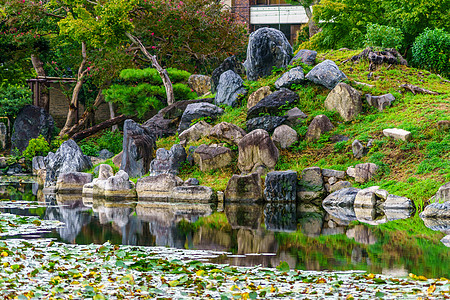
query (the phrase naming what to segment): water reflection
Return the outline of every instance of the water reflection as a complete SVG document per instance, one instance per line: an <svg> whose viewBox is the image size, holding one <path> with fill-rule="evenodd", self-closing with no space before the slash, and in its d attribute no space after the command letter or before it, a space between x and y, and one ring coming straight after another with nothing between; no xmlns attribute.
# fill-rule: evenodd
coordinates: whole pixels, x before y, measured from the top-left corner
<svg viewBox="0 0 450 300"><path fill-rule="evenodd" d="M104 199L83 198L79 195L66 195L44 194L29 184L0 185L0 194L2 198L15 200L26 199L33 202L39 201L44 207L40 210L9 208L1 211L24 215L38 215L45 219L62 221L66 226L42 237L54 237L64 242L81 244L110 242L120 244L170 247L226 251L233 254L214 259L214 262L246 266L259 265L273 267L285 260L291 267L313 270L333 269L338 270L358 269L387 274L405 274L405 271L432 277L449 276L449 270L445 267L450 261L450 255L444 245L450 245L450 220L425 220L413 226L429 227L434 230L446 232L447 236L441 239L442 243L430 255L431 248L421 248L413 236L414 244L401 244L396 242L397 230L391 235L377 228L392 221L409 218L411 213L403 210L355 209L348 207L325 207L312 203L278 203L254 204L224 203L224 213L218 213L215 204L139 202L108 201ZM399 241L405 243L405 235L398 232Z"/></svg>

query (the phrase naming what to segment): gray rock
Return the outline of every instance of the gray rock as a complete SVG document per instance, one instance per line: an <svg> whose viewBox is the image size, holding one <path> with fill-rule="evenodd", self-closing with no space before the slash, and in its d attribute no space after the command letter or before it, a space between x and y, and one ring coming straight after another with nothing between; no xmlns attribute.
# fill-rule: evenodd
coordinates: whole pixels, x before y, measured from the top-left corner
<svg viewBox="0 0 450 300"><path fill-rule="evenodd" d="M119 154L115 155L112 159L112 161L114 165L115 166L119 168L120 168L122 160L122 156L123 152L122 150Z"/></svg>
<svg viewBox="0 0 450 300"><path fill-rule="evenodd" d="M216 93L217 91L217 87L219 83L220 76L225 72L229 70L231 70L236 73L236 74L241 75L245 73L245 70L243 66L240 62L238 62L235 56L231 56L231 57L226 58L222 64L217 68L213 71L211 78L211 93Z"/></svg>
<svg viewBox="0 0 450 300"><path fill-rule="evenodd" d="M450 181L439 188L437 192L430 200L430 202L437 202L441 203L445 202L450 201Z"/></svg>
<svg viewBox="0 0 450 300"><path fill-rule="evenodd" d="M450 201L446 201L448 202L440 203L436 202L429 205L425 207L424 211L420 214L421 219L428 218L449 219L450 217Z"/></svg>
<svg viewBox="0 0 450 300"><path fill-rule="evenodd" d="M191 178L187 179L184 183L184 185L189 186L198 186L200 184L198 179L194 178Z"/></svg>
<svg viewBox="0 0 450 300"><path fill-rule="evenodd" d="M290 127L286 125L281 125L275 129L273 134L272 139L276 145L280 145L280 148L285 149L289 147L298 141L298 135L296 131Z"/></svg>
<svg viewBox="0 0 450 300"><path fill-rule="evenodd" d="M249 109L254 106L260 101L269 95L272 94L271 90L269 86L265 86L263 87L262 87L257 90L250 95L247 102L247 108Z"/></svg>
<svg viewBox="0 0 450 300"><path fill-rule="evenodd" d="M331 177L328 179L328 183L331 185L335 184L337 182L337 178L335 177Z"/></svg>
<svg viewBox="0 0 450 300"><path fill-rule="evenodd" d="M389 194L386 199L383 203L383 205L382 205L385 210L390 209L400 209L411 210L415 210L415 206L412 200L409 199L405 197Z"/></svg>
<svg viewBox="0 0 450 300"><path fill-rule="evenodd" d="M270 133L274 132L275 129L280 126L285 122L287 118L284 116L285 117L275 116L261 116L263 117L258 117L251 119L246 122L247 131L251 132L252 131L257 129L261 129L266 131Z"/></svg>
<svg viewBox="0 0 450 300"><path fill-rule="evenodd" d="M334 184L330 186L329 192L332 193L339 190L352 187L351 183L347 181L339 181Z"/></svg>
<svg viewBox="0 0 450 300"><path fill-rule="evenodd" d="M113 157L114 155L115 154L110 151L106 149L102 149L98 154L98 158L106 160Z"/></svg>
<svg viewBox="0 0 450 300"><path fill-rule="evenodd" d="M225 201L230 202L259 202L263 200L263 185L262 180L260 174L256 173L252 173L248 175L233 175L228 182L225 192Z"/></svg>
<svg viewBox="0 0 450 300"><path fill-rule="evenodd" d="M358 139L354 140L352 144L352 148L353 156L358 159L362 158L365 154L366 150L364 146Z"/></svg>
<svg viewBox="0 0 450 300"><path fill-rule="evenodd" d="M301 176L301 178L298 183L297 192L297 196L300 200L305 201L310 201L324 197L325 191L324 182L321 169L318 167L311 167L303 170Z"/></svg>
<svg viewBox="0 0 450 300"><path fill-rule="evenodd" d="M172 193L174 188L183 185L184 183L180 178L172 174L161 174L156 176L148 176L139 178L136 184L136 190L139 200L146 200L169 201L172 197Z"/></svg>
<svg viewBox="0 0 450 300"><path fill-rule="evenodd" d="M326 108L331 111L337 111L344 120L345 121L350 121L356 118L356 117L362 110L362 106L361 93L349 85L345 83L338 83L328 95L324 103Z"/></svg>
<svg viewBox="0 0 450 300"><path fill-rule="evenodd" d="M440 240L445 246L450 248L450 235L448 235L446 236Z"/></svg>
<svg viewBox="0 0 450 300"><path fill-rule="evenodd" d="M71 139L64 142L60 147L55 153L50 152L44 159L46 167L46 175L45 186L47 187L55 185L56 181L60 174L68 173L73 172L81 172L88 169L92 168L92 164L90 158L84 155L79 147L76 142Z"/></svg>
<svg viewBox="0 0 450 300"><path fill-rule="evenodd" d="M393 139L398 140L409 141L411 138L411 132L401 129L395 128L391 128L393 129L385 129L383 130L383 134L388 137L395 138Z"/></svg>
<svg viewBox="0 0 450 300"><path fill-rule="evenodd" d="M238 100L239 94L245 95L247 92L243 85L243 81L241 77L234 72L229 70L220 75L219 84L217 87L217 93L215 99L215 104L218 105L223 105L223 104L234 107L238 105Z"/></svg>
<svg viewBox="0 0 450 300"><path fill-rule="evenodd" d="M299 124L305 119L308 117L306 114L301 111L298 107L295 107L287 111L285 116L287 117L286 123L290 126L293 127Z"/></svg>
<svg viewBox="0 0 450 300"><path fill-rule="evenodd" d="M360 183L364 183L369 181L376 175L378 168L379 167L375 164L371 163L362 163L364 164L359 164L355 166L355 175L354 177L356 181Z"/></svg>
<svg viewBox="0 0 450 300"><path fill-rule="evenodd" d="M313 50L309 50L303 49L299 51L298 52L292 59L289 63L291 66L294 62L298 61L308 65L314 65L317 54L317 52Z"/></svg>
<svg viewBox="0 0 450 300"><path fill-rule="evenodd" d="M195 150L199 147L195 146L190 146L188 150L188 154L187 161L190 166L194 166L195 163L193 153L194 155Z"/></svg>
<svg viewBox="0 0 450 300"><path fill-rule="evenodd" d="M266 177L265 181L265 185L264 194L268 202L295 202L297 197L297 192L296 188L297 184L297 172L289 170L290 171L279 171L269 172Z"/></svg>
<svg viewBox="0 0 450 300"><path fill-rule="evenodd" d="M252 173L262 168L264 170L273 170L279 158L279 152L266 130L258 129L249 133L241 139L238 145L239 152L238 163L239 170L244 173Z"/></svg>
<svg viewBox="0 0 450 300"><path fill-rule="evenodd" d="M195 163L199 165L200 170L204 172L221 168L228 166L232 161L233 156L231 151L229 148L216 145L205 145L201 145L195 150L193 155Z"/></svg>
<svg viewBox="0 0 450 300"><path fill-rule="evenodd" d="M359 207L366 208L370 208L374 207L377 203L379 198L376 197L375 191L379 189L379 186L374 186L359 190L357 194L354 203L354 207L357 208L361 208Z"/></svg>
<svg viewBox="0 0 450 300"><path fill-rule="evenodd" d="M110 165L106 164L102 164L99 166L98 175L98 179L103 180L105 180L112 176L114 176L114 172L112 167Z"/></svg>
<svg viewBox="0 0 450 300"><path fill-rule="evenodd" d="M46 168L45 163L45 161L43 156L34 156L32 160L32 174L34 175L38 175L38 173L40 170L44 170L44 172Z"/></svg>
<svg viewBox="0 0 450 300"><path fill-rule="evenodd" d="M207 94L211 89L211 79L210 77L205 75L193 74L188 79L188 84L191 89L196 92L198 96L201 96Z"/></svg>
<svg viewBox="0 0 450 300"><path fill-rule="evenodd" d="M365 95L367 103L371 106L375 107L376 108L381 112L382 111L386 108L392 105L392 102L395 101L395 98L391 93L379 96L372 96L371 94L367 94Z"/></svg>
<svg viewBox="0 0 450 300"><path fill-rule="evenodd" d="M302 67L298 67L292 68L292 69L282 75L274 84L276 89L285 88L289 88L294 84L299 84L303 82L305 78Z"/></svg>
<svg viewBox="0 0 450 300"><path fill-rule="evenodd" d="M209 203L214 202L217 198L212 188L204 186L178 186L173 188L172 192L171 201L174 202L184 202L205 203Z"/></svg>
<svg viewBox="0 0 450 300"><path fill-rule="evenodd" d="M317 115L312 121L308 127L308 130L306 134L305 139L309 141L315 141L319 139L321 135L325 133L334 129L333 125L327 116L323 115Z"/></svg>
<svg viewBox="0 0 450 300"><path fill-rule="evenodd" d="M349 177L355 178L356 174L356 172L355 167L351 166L347 168L346 173Z"/></svg>
<svg viewBox="0 0 450 300"><path fill-rule="evenodd" d="M201 102L199 103L189 104L184 111L178 128L178 132L181 133L190 127L193 120L209 117L211 120L215 120L220 115L224 113L223 109L218 107L215 105L205 102Z"/></svg>
<svg viewBox="0 0 450 300"><path fill-rule="evenodd" d="M31 105L27 105L20 110L14 122L13 131L11 138L11 149L18 149L22 153L26 148L31 139L38 138L41 134L50 144L54 130L54 121L51 115L46 112L43 108Z"/></svg>
<svg viewBox="0 0 450 300"><path fill-rule="evenodd" d="M331 169L322 169L322 175L325 177L335 177L339 179L344 179L345 177L345 173L344 171L340 171Z"/></svg>
<svg viewBox="0 0 450 300"><path fill-rule="evenodd" d="M241 128L234 124L225 122L221 122L213 127L210 131L209 135L213 138L217 139L222 142L226 142L230 144L237 145L242 138L246 135L246 132Z"/></svg>
<svg viewBox="0 0 450 300"><path fill-rule="evenodd" d="M133 182L129 180L128 174L124 170L119 170L114 177L112 176L105 180L104 191L104 196L107 198L136 198L136 193L135 186Z"/></svg>
<svg viewBox="0 0 450 300"><path fill-rule="evenodd" d="M248 80L257 80L258 78L270 75L273 67L280 68L285 68L288 64L292 57L292 48L284 34L280 30L264 27L266 28L261 28L251 33L249 40L247 51L247 58L244 64L246 71Z"/></svg>
<svg viewBox="0 0 450 300"><path fill-rule="evenodd" d="M449 131L450 127L450 121L448 120L441 120L437 122L437 127L439 131Z"/></svg>
<svg viewBox="0 0 450 300"><path fill-rule="evenodd" d="M185 145L190 142L193 141L197 141L201 139L202 137L207 136L210 134L210 129L211 131L212 126L204 121L201 121L196 123L192 126L180 133L179 138L181 144Z"/></svg>
<svg viewBox="0 0 450 300"><path fill-rule="evenodd" d="M73 194L81 194L84 184L92 182L93 177L92 174L79 172L71 172L69 173L63 173L59 175L56 184L56 190L58 193Z"/></svg>
<svg viewBox="0 0 450 300"><path fill-rule="evenodd" d="M262 114L276 115L281 112L280 110L282 106L288 105L293 103L299 99L298 94L288 89L283 88L267 96L261 100L255 105L248 110L247 115L247 120L258 117Z"/></svg>
<svg viewBox="0 0 450 300"><path fill-rule="evenodd" d="M151 162L153 157L153 150L156 146L155 142L155 138L149 128L140 125L130 119L129 119L124 122L123 137L123 148L122 159L120 169L126 172L130 177L141 177L149 171Z"/></svg>
<svg viewBox="0 0 450 300"><path fill-rule="evenodd" d="M169 173L175 175L177 175L182 164L187 159L187 155L184 147L178 144L174 144L169 151L167 149L161 148L156 151L156 158L151 162L150 167L150 175L154 176L165 173Z"/></svg>
<svg viewBox="0 0 450 300"><path fill-rule="evenodd" d="M0 122L0 150L2 150L6 149L7 141L7 129L6 125L2 122Z"/></svg>
<svg viewBox="0 0 450 300"><path fill-rule="evenodd" d="M349 187L351 188L345 188L334 192L329 195L323 200L322 204L324 208L333 206L346 207L353 207L354 205L355 199L357 194L360 190L355 188Z"/></svg>
<svg viewBox="0 0 450 300"><path fill-rule="evenodd" d="M317 65L306 75L306 79L310 80L316 84L322 85L331 90L341 81L348 78L343 72L339 70L338 66L331 60L326 60L321 63Z"/></svg>

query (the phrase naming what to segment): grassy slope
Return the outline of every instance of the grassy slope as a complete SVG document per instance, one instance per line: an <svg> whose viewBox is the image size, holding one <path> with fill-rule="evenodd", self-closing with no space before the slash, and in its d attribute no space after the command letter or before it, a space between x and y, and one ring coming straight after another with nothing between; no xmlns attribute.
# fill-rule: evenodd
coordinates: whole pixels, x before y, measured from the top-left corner
<svg viewBox="0 0 450 300"><path fill-rule="evenodd" d="M334 60L348 77L350 82L357 81L372 84L373 88L360 85L354 87L363 92L379 95L391 92L397 98L392 107L380 112L364 103L363 112L356 120L344 123L337 113L326 111L323 104L329 90L310 84L295 87L300 99L296 106L310 116L304 123L295 128L301 137L301 141L289 149L281 151L281 156L276 168L281 171L289 169L300 171L306 167L315 166L345 170L348 166L363 162L374 162L381 166L382 174L375 180L364 185L380 185L392 193L408 197L421 205L436 192L439 186L450 180L450 134L446 132L438 132L436 124L438 120L450 120L450 85L442 81L437 75L404 66L382 66L373 73L372 80L368 80L368 61L342 64L342 62L360 51L332 51L318 54L318 61L329 59ZM181 178L197 177L202 184L211 186L217 190L223 190L232 174L239 172L235 165L227 168L206 173L201 172L197 167L184 167L181 173ZM327 114L337 128L314 143L308 143L302 139L312 118L319 114ZM245 128L246 100L243 100L242 106L234 109L226 108L226 112L216 123L224 121L231 122ZM367 156L359 160L353 158L351 151L351 143L355 138L365 143L371 138L376 140L375 145ZM409 142L393 141L383 136L382 129L393 127L401 128L412 132L413 138ZM261 86L268 85L273 89L273 83L286 70L279 70L273 75L254 82L245 82L250 94ZM409 83L444 94L439 96L425 95L414 95L399 88L402 83ZM335 134L341 134L350 137L350 141L333 144L328 141L328 137ZM157 141L158 147L168 148L178 140L175 136ZM218 142L205 138L189 145ZM305 72L309 71L310 67L305 66Z"/></svg>

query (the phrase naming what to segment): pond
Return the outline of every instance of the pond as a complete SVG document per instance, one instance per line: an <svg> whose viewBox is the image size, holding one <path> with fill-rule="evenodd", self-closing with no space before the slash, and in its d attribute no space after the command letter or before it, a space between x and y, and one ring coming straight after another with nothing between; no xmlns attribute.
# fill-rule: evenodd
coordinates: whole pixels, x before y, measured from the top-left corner
<svg viewBox="0 0 450 300"><path fill-rule="evenodd" d="M112 244L140 246L159 246L180 249L219 251L224 253L208 256L208 262L241 266L252 266L275 267L285 262L293 269L317 271L326 270L334 271L359 270L388 276L405 277L410 273L422 275L429 278L450 277L450 246L445 236L450 234L450 224L424 224L417 213L411 214L400 212L394 215L385 215L375 210L354 211L354 218L342 218L342 212L325 211L320 204L309 203L247 204L208 204L107 201L103 199L84 198L79 195L64 195L46 194L29 178L4 178L0 182L0 212L23 216L36 216L43 220L57 220L65 224L53 230L43 230L38 233L7 236L2 239L24 238L31 240L39 238L51 238L59 242L82 245L102 244L108 241Z"/></svg>

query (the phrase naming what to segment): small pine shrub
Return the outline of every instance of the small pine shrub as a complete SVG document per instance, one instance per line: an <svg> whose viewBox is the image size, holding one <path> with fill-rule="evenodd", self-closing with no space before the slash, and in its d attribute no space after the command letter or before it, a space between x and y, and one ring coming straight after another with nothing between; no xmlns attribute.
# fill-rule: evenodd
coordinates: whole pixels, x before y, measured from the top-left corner
<svg viewBox="0 0 450 300"><path fill-rule="evenodd" d="M22 156L26 159L30 161L36 156L46 156L50 150L50 145L42 135L39 135L39 137L35 139L31 139L26 149L23 151Z"/></svg>
<svg viewBox="0 0 450 300"><path fill-rule="evenodd" d="M122 151L123 146L123 137L121 133L122 132L117 131L113 132L109 131L105 131L97 140L97 143L100 150L105 149L109 150L115 154L117 154Z"/></svg>
<svg viewBox="0 0 450 300"><path fill-rule="evenodd" d="M450 34L442 29L425 29L425 31L416 38L412 48L412 62L414 66L426 69L433 72L440 73L449 77L450 74Z"/></svg>
<svg viewBox="0 0 450 300"><path fill-rule="evenodd" d="M99 146L95 144L92 140L86 140L88 141L84 141L81 145L80 143L80 147L84 155L91 156L97 156L100 150Z"/></svg>
<svg viewBox="0 0 450 300"><path fill-rule="evenodd" d="M403 40L403 35L402 31L398 28L382 25L370 23L366 26L367 30L365 37L365 46L369 47L382 48L393 48L398 49L401 47Z"/></svg>

